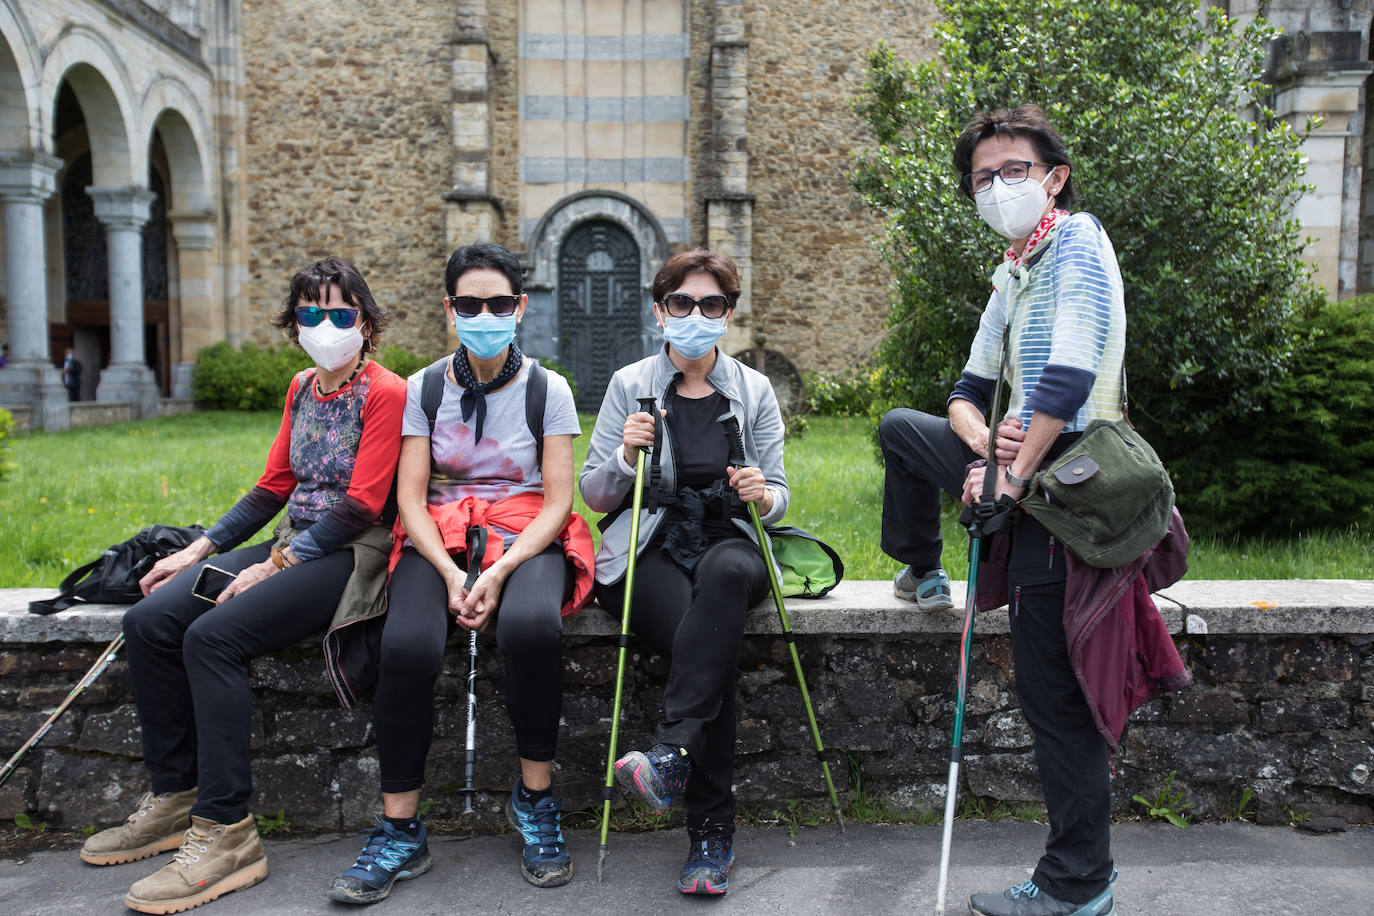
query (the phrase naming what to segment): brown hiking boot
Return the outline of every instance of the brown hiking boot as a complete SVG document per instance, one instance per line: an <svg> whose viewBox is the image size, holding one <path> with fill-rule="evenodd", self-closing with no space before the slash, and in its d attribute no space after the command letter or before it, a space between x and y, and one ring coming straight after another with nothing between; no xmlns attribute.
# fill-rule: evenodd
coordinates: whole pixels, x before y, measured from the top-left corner
<svg viewBox="0 0 1374 916"><path fill-rule="evenodd" d="M193 788L182 792L157 794L146 792L139 801L136 811L130 815L122 825L99 832L87 838L80 852L81 859L92 865L113 865L136 861L180 847L184 833L190 825L189 813L197 798L197 789Z"/></svg>
<svg viewBox="0 0 1374 916"><path fill-rule="evenodd" d="M236 824L222 824L195 816L180 849L170 863L152 875L135 883L125 898L125 904L136 911L152 914L171 914L197 907L230 892L257 884L267 876L267 865L254 820L251 814Z"/></svg>

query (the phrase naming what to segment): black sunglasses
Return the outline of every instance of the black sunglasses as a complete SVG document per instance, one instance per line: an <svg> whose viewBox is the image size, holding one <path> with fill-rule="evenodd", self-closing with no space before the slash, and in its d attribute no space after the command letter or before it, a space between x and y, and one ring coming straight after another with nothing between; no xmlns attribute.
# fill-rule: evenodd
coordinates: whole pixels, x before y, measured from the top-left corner
<svg viewBox="0 0 1374 916"><path fill-rule="evenodd" d="M521 297L514 295L499 295L485 298L470 296L445 296L445 303L459 315L465 317L474 317L482 312L484 305L491 315L499 317L507 317L515 314Z"/></svg>
<svg viewBox="0 0 1374 916"><path fill-rule="evenodd" d="M672 293L665 296L662 303L669 315L673 317L685 317L691 314L694 307L699 308L702 316L711 319L723 317L730 308L730 301L725 295L713 294L697 299L683 293Z"/></svg>
<svg viewBox="0 0 1374 916"><path fill-rule="evenodd" d="M316 306L296 306L294 311L296 320L301 327L312 328L319 326L327 314L332 324L337 328L346 329L354 327L358 318L359 310L355 308L323 308Z"/></svg>

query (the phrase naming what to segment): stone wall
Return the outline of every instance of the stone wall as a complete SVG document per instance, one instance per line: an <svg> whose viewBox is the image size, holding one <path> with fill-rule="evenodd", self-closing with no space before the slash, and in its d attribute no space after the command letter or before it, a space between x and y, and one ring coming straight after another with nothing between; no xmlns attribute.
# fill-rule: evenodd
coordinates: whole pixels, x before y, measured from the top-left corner
<svg viewBox="0 0 1374 916"><path fill-rule="evenodd" d="M1115 761L1114 806L1119 815L1137 813L1131 795L1154 796L1171 772L1198 817L1216 820L1233 815L1247 786L1255 796L1247 811L1267 823L1284 821L1290 812L1339 815L1354 823L1374 821L1374 583L1355 583L1356 602L1344 599L1256 610L1235 597L1235 583L1217 583L1232 595L1203 615L1196 606L1158 599L1196 683L1190 690L1153 700L1134 715ZM790 602L801 658L838 789L848 797L858 775L864 793L902 809L942 808L960 619L923 615L890 597L887 583L845 583L835 600ZM255 812L284 812L296 826L331 828L365 823L379 805L370 705L344 713L328 690L317 645L307 644L252 663ZM110 823L125 815L147 783L139 759L137 722L122 661L116 661L53 729L0 794L0 819L22 810L65 827ZM798 693L770 605L753 611L740 661L737 794L746 808L825 795ZM0 612L0 747L15 748L33 732L117 630L118 613L74 612L40 620L23 615L22 602L10 598ZM979 617L965 735L964 793L1019 806L1039 799L1029 732L1017 709L1005 610ZM569 621L557 783L571 810L598 804L613 691L617 621L595 607ZM433 817L460 812L465 719L466 652L454 645L438 685L436 733L422 797L433 799ZM492 640L480 642L478 784L483 818L499 822L499 804L516 774L512 732L501 699L501 663ZM658 656L632 651L621 732L624 749L646 745L661 707L667 664ZM37 597L36 590L9 590L10 596Z"/></svg>
<svg viewBox="0 0 1374 916"><path fill-rule="evenodd" d="M874 142L850 107L862 86L867 52L882 38L902 57L919 60L932 55L931 31L937 19L932 4L860 0L838 4L799 3L788 0L748 0L745 13L749 44L749 180L756 199L753 212L753 319L768 348L784 354L802 369L841 371L863 355L885 328L890 306L890 274L869 241L880 229L880 220L858 200L847 181L852 152Z"/></svg>
<svg viewBox="0 0 1374 916"><path fill-rule="evenodd" d="M242 15L247 135L245 176L248 184L249 256L243 293L247 333L260 339L277 339L264 318L281 303L291 275L314 259L337 252L357 263L378 302L391 310L394 320L385 340L428 354L443 345L444 324L439 303L446 256L443 194L451 180L450 76L452 67L453 4L408 0L377 4L341 4L316 0L291 0L285 3L245 0Z"/></svg>

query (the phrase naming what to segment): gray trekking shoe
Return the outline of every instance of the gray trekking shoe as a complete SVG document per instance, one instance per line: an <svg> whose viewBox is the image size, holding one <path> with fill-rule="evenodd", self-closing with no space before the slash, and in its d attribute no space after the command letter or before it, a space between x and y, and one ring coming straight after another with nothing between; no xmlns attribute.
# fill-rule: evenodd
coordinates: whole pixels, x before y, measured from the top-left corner
<svg viewBox="0 0 1374 916"><path fill-rule="evenodd" d="M1033 881L1029 880L997 894L975 894L970 899L969 912L975 916L1114 916L1115 912L1113 892L1110 886L1089 902L1078 904L1061 901L1040 889Z"/></svg>
<svg viewBox="0 0 1374 916"><path fill-rule="evenodd" d="M911 567L907 565L894 578L894 595L901 599L915 602L922 611L942 611L951 609L953 605L950 581L943 568L937 567L927 572L918 579Z"/></svg>
<svg viewBox="0 0 1374 916"><path fill-rule="evenodd" d="M81 860L93 865L113 865L137 861L160 853L177 849L182 845L183 835L190 826L190 811L197 798L197 789L193 788L182 792L157 794L146 792L139 801L137 808L122 825L95 833L85 840L80 852Z"/></svg>

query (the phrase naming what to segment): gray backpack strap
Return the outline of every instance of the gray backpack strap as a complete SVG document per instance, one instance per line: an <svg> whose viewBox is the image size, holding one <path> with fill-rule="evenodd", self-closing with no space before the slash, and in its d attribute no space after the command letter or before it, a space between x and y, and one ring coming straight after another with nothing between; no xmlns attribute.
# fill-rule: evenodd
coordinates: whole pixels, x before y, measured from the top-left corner
<svg viewBox="0 0 1374 916"><path fill-rule="evenodd" d="M447 366L447 360L433 364L427 368L422 379L421 396L421 407L428 421L429 433L432 438L436 422L437 412L442 401L444 389L444 377Z"/></svg>
<svg viewBox="0 0 1374 916"><path fill-rule="evenodd" d="M536 457L536 465L542 469L542 461L544 442L544 418L548 388L547 371L536 360L532 360L529 377L527 383L525 409L527 425L535 441Z"/></svg>

